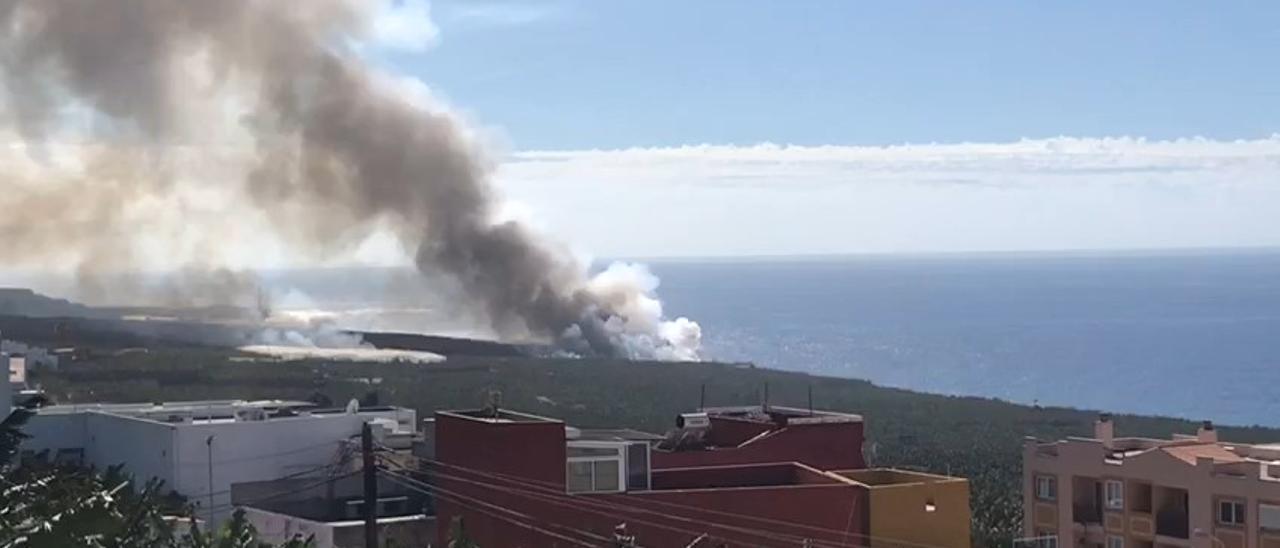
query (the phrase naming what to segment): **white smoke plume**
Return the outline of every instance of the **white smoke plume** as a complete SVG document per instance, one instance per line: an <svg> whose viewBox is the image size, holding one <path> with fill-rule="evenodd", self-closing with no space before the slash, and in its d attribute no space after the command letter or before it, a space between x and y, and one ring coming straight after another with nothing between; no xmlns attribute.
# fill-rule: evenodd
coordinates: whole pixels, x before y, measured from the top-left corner
<svg viewBox="0 0 1280 548"><path fill-rule="evenodd" d="M294 249L321 259L352 248L376 231L389 231L409 251L422 272L446 275L501 336L539 336L572 351L591 355L696 358L699 335L696 324L683 319L667 324L645 277L607 274L593 280L573 256L516 221L495 221L500 202L490 182L492 166L465 123L443 106L429 103L364 62L355 47L374 29L379 2L368 0L310 0L304 4L274 0L0 0L0 60L6 104L0 122L20 140L33 168L12 183L0 206L11 214L0 219L0 252L20 257L74 256L81 272L128 269L138 259L142 239L154 250L215 268L227 238L256 236L234 215L186 216L180 205L228 195L227 210L262 218ZM52 145L72 133L89 143L61 148ZM242 139L247 146L210 146L222 140ZM182 225L200 220L199 231Z"/></svg>

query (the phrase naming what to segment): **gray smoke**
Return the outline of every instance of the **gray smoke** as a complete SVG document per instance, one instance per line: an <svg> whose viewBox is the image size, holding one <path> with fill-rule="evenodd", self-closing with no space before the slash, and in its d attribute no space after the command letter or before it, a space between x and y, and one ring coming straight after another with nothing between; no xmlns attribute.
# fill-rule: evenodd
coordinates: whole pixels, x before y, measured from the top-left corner
<svg viewBox="0 0 1280 548"><path fill-rule="evenodd" d="M24 217L0 220L0 251L50 256L49 249L75 249L82 272L125 269L136 262L138 233L147 229L130 209L174 192L182 180L203 171L211 186L234 187L292 244L319 258L351 247L376 230L388 230L413 251L420 270L448 274L501 334L528 333L599 355L697 356L697 324L665 322L645 276L612 275L604 283L590 278L576 259L514 222L494 222L498 201L489 182L490 165L466 126L444 108L412 100L388 77L369 67L351 46L364 38L374 2L355 0L310 0L304 3L276 0L0 0L0 40L7 107L4 122L18 135L37 168L61 151L55 144L75 123L92 125L92 145L77 146L69 153L78 169L54 185L39 168L4 205L20 207ZM253 143L248 155L201 148L198 143L228 120ZM215 224L195 245L215 250L235 227Z"/></svg>

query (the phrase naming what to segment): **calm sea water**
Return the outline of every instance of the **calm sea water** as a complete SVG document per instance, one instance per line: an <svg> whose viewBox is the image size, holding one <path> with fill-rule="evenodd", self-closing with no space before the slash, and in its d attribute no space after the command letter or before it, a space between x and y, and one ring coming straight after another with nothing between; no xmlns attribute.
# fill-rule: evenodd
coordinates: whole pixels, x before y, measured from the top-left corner
<svg viewBox="0 0 1280 548"><path fill-rule="evenodd" d="M1280 252L1165 255L979 256L696 262L661 262L650 265L663 281L660 292L669 313L689 316L703 324L706 350L715 358L750 361L769 367L872 380L878 384L943 393L997 397L1014 401L1211 419L1222 423L1280 425Z"/></svg>

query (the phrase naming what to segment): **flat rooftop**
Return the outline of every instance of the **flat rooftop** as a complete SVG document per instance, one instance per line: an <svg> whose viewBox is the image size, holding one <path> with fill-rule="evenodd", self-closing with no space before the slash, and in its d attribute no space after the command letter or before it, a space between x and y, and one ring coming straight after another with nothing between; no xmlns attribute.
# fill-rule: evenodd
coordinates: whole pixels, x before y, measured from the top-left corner
<svg viewBox="0 0 1280 548"><path fill-rule="evenodd" d="M563 423L560 420L502 409L490 409L436 411L436 415L493 423Z"/></svg>
<svg viewBox="0 0 1280 548"><path fill-rule="evenodd" d="M346 408L317 408L313 402L288 400L200 400L194 401L138 403L93 403L53 405L37 409L38 415L67 415L90 412L107 414L130 418L171 423L231 423L245 421L259 421L298 417L318 417L342 415L347 413ZM411 410L389 406L366 406L358 409L357 413L413 412Z"/></svg>
<svg viewBox="0 0 1280 548"><path fill-rule="evenodd" d="M837 475L823 472L801 463L780 463L751 464L660 469L651 472L651 491L689 490L828 485L854 485L851 481Z"/></svg>
<svg viewBox="0 0 1280 548"><path fill-rule="evenodd" d="M654 443L663 441L665 437L657 434L624 428L615 429L597 428L578 428L566 425L566 438L570 440L591 441L638 441Z"/></svg>
<svg viewBox="0 0 1280 548"><path fill-rule="evenodd" d="M872 489L898 486L921 485L968 481L963 478L959 478L900 469L880 468L836 471L832 473Z"/></svg>
<svg viewBox="0 0 1280 548"><path fill-rule="evenodd" d="M710 417L731 419L762 423L781 424L861 423L863 419L862 415L821 410L771 405L765 406L759 405L744 406L707 407L700 410Z"/></svg>
<svg viewBox="0 0 1280 548"><path fill-rule="evenodd" d="M124 415L144 415L157 412L188 413L200 413L212 410L224 411L229 410L254 408L268 410L278 410L283 408L298 409L310 409L316 407L314 403L303 401L279 400L195 400L191 401L134 403L84 403L51 405L38 409L39 414L63 414L96 411Z"/></svg>

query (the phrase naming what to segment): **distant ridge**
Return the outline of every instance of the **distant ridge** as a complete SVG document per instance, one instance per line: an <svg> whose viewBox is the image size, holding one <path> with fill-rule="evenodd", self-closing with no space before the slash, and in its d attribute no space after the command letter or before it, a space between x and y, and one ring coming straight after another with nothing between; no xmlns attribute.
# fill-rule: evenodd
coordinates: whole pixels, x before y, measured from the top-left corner
<svg viewBox="0 0 1280 548"><path fill-rule="evenodd" d="M8 288L0 287L0 315L15 315L31 317L104 317L106 314L87 306L64 299L49 297L26 288Z"/></svg>

